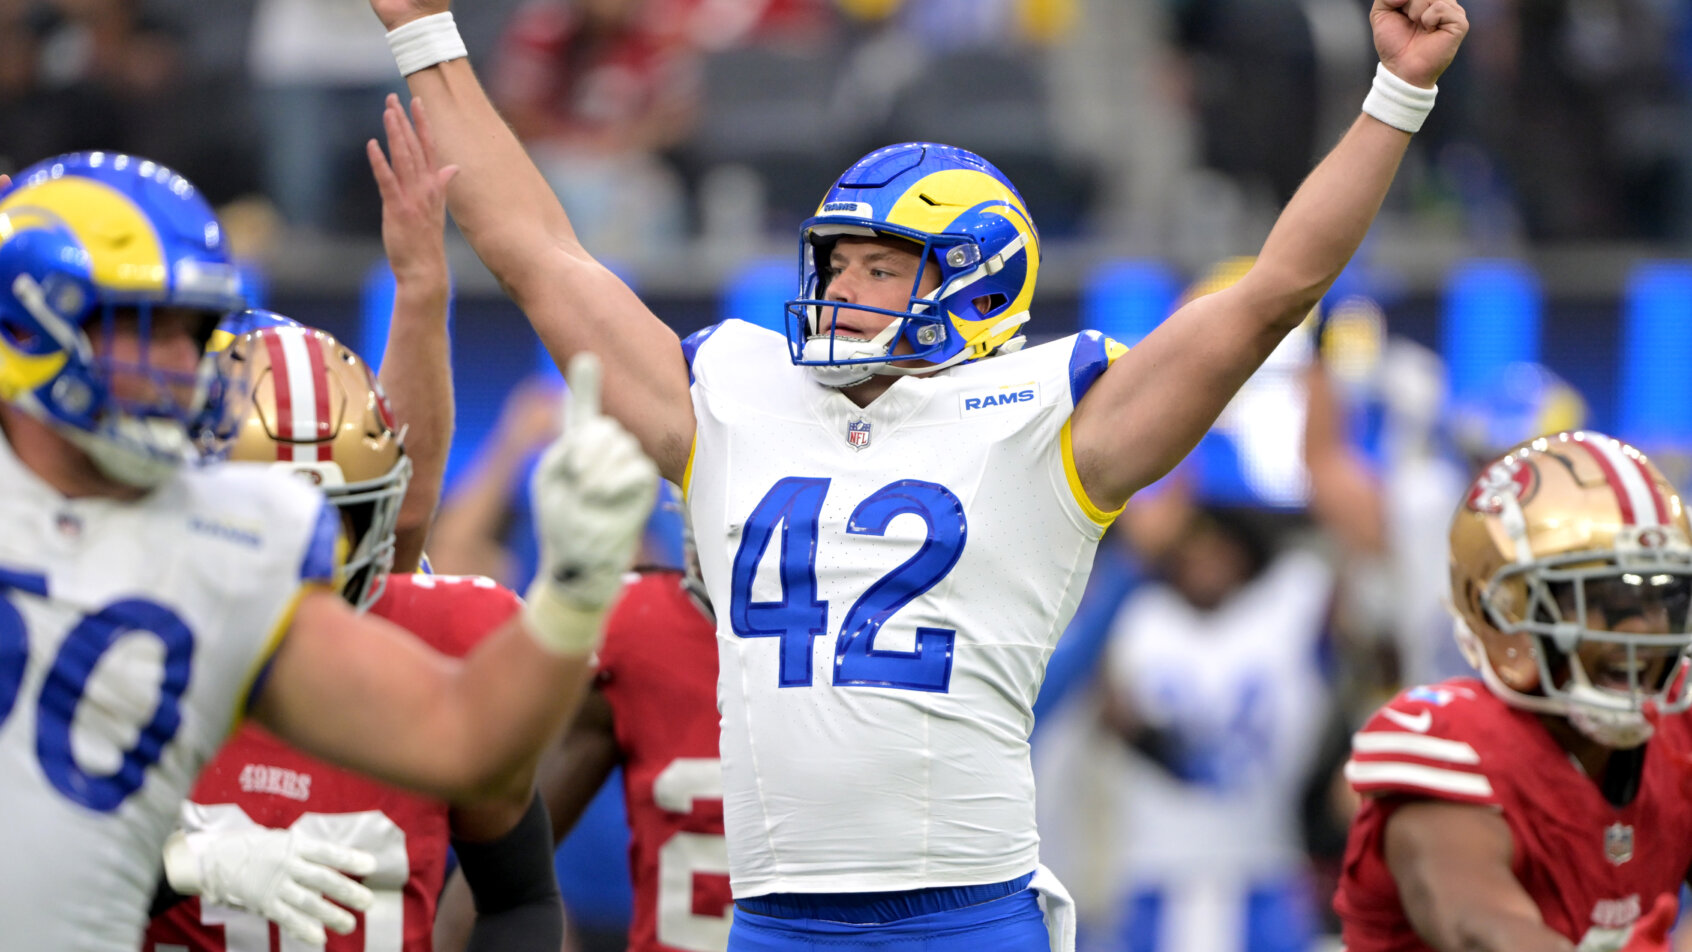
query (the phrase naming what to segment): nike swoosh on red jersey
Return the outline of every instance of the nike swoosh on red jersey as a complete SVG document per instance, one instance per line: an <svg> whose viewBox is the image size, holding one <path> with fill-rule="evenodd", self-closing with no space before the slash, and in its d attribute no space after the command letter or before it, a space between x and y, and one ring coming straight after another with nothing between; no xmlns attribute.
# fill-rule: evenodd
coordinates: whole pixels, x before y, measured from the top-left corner
<svg viewBox="0 0 1692 952"><path fill-rule="evenodd" d="M1432 718L1431 711L1424 710L1417 715L1412 715L1389 708L1382 708L1381 714L1396 724L1410 731L1418 733L1424 733L1430 728Z"/></svg>

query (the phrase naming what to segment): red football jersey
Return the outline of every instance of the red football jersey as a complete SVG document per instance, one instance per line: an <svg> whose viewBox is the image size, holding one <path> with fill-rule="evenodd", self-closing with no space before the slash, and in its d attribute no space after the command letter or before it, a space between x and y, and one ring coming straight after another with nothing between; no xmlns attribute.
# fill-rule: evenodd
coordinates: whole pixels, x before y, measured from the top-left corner
<svg viewBox="0 0 1692 952"><path fill-rule="evenodd" d="M1346 778L1365 799L1351 829L1335 907L1343 922L1343 943L1350 952L1424 952L1428 949L1408 923L1384 855L1384 829L1393 810L1407 799L1436 799L1496 807L1509 826L1514 843L1513 873L1535 902L1549 927L1585 948L1619 948L1634 922L1663 893L1675 894L1692 864L1692 812L1686 809L1686 782L1692 734L1686 715L1664 718L1646 749L1638 793L1627 807L1614 808L1533 714L1507 706L1476 679L1462 678L1407 690L1375 714L1354 737Z"/></svg>
<svg viewBox="0 0 1692 952"><path fill-rule="evenodd" d="M596 688L612 707L617 741L623 758L625 804L631 830L630 857L634 908L629 941L630 952L676 951L719 952L726 948L731 906L722 807L722 784L718 750L719 721L716 704L717 652L714 626L689 597L677 571L651 571L629 584L611 614L599 656Z"/></svg>
<svg viewBox="0 0 1692 952"><path fill-rule="evenodd" d="M186 807L199 827L230 829L248 827L294 828L312 836L375 854L378 870L362 880L377 893L374 907L357 917L355 932L345 936L329 933L327 952L429 952L437 898L443 884L449 836L449 808L443 801L404 792L303 755L252 723L244 724L203 769ZM386 592L370 611L410 631L442 653L460 657L512 617L520 603L514 594L486 578L396 574L388 578ZM277 927L255 914L216 906L203 906L192 897L151 922L143 952L276 952L296 946L292 940L282 945Z"/></svg>

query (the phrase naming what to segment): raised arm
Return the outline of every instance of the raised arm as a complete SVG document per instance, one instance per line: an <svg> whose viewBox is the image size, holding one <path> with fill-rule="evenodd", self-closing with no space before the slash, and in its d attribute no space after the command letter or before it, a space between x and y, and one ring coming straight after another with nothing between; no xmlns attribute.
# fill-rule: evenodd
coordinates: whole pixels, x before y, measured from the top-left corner
<svg viewBox="0 0 1692 952"><path fill-rule="evenodd" d="M598 691L589 691L562 739L541 761L536 777L536 787L545 802L551 828L549 842L553 847L562 842L622 758L615 734L611 706ZM454 874L443 890L438 907L434 936L434 947L441 952L459 952L467 947L473 927L477 922L482 890L475 888L476 900L472 902L472 887L461 874Z"/></svg>
<svg viewBox="0 0 1692 952"><path fill-rule="evenodd" d="M1282 212L1250 271L1231 287L1188 302L1113 365L1081 401L1072 420L1072 445L1083 488L1100 509L1116 509L1133 493L1162 475L1191 450L1245 381L1328 290L1359 245L1377 213L1410 140L1410 134L1366 113L1360 116L1338 144L1312 172ZM1387 71L1413 86L1429 90L1448 65L1468 28L1465 13L1456 0L1376 0L1370 14L1376 48Z"/></svg>
<svg viewBox="0 0 1692 952"><path fill-rule="evenodd" d="M563 653L546 650L519 618L506 624L460 663L440 654L379 617L355 614L337 594L325 588L303 596L251 713L257 721L303 751L392 784L460 803L509 794L523 785L522 771L580 700L589 672L586 651Z"/></svg>
<svg viewBox="0 0 1692 952"><path fill-rule="evenodd" d="M1311 486L1309 508L1319 525L1330 531L1349 552L1374 556L1386 553L1386 522L1380 485L1357 450L1350 444L1343 419L1344 410L1328 369L1319 354L1305 370L1307 400L1304 459Z"/></svg>
<svg viewBox="0 0 1692 952"><path fill-rule="evenodd" d="M395 278L395 298L379 377L399 425L406 431L405 446L414 468L396 527L395 571L410 572L418 567L440 495L454 424L454 405L448 334L450 275L444 243L446 185L456 173L456 166L441 167L408 124L384 116L390 156L385 156L374 139L367 142L367 156L382 199L382 233L389 266Z"/></svg>
<svg viewBox="0 0 1692 952"><path fill-rule="evenodd" d="M598 411L598 366L584 354L571 363L573 397L567 406L564 435L549 448L536 470L533 487L542 555L522 613L480 644L461 664L437 653L382 619L358 614L328 588L310 590L302 598L253 707L253 717L302 750L385 781L459 802L522 791L538 756L579 701L588 676L588 656L598 642L605 611L614 598L656 494L656 472L628 434Z"/></svg>
<svg viewBox="0 0 1692 952"><path fill-rule="evenodd" d="M678 338L625 284L581 246L562 206L523 148L488 100L466 58L460 57L412 72L407 78L414 97L413 117L424 142L431 142L443 161L462 168L448 192L449 208L468 241L526 315L560 366L584 349L599 355L607 371L606 408L634 433L666 478L680 482L691 447L694 427L687 370ZM389 31L447 10L446 0L371 0L373 8ZM387 109L406 121L397 99L390 99Z"/></svg>

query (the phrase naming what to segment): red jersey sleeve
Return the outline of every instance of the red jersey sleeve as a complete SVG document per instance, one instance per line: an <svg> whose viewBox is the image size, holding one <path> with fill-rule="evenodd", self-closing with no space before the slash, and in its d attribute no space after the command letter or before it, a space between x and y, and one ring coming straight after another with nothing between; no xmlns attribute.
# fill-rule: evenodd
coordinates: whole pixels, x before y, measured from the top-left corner
<svg viewBox="0 0 1692 952"><path fill-rule="evenodd" d="M1639 756L1635 792L1623 802L1611 802L1534 713L1508 706L1474 679L1458 679L1407 691L1375 714L1355 736L1346 774L1353 788L1367 795L1352 824L1334 907L1342 920L1344 945L1353 952L1423 952L1427 949L1404 914L1397 884L1385 859L1386 829L1400 806L1416 799L1436 799L1495 809L1509 829L1513 847L1511 871L1550 928L1584 948L1620 948L1634 922L1659 894L1676 891L1692 866L1692 812L1685 810L1689 714L1665 717Z"/></svg>
<svg viewBox="0 0 1692 952"><path fill-rule="evenodd" d="M1353 789L1364 796L1403 795L1496 806L1500 801L1488 772L1496 768L1500 753L1485 755L1501 705L1478 683L1463 679L1407 690L1373 715L1353 738L1351 755L1344 774Z"/></svg>
<svg viewBox="0 0 1692 952"><path fill-rule="evenodd" d="M408 574L390 576L381 599L372 607L371 613L393 622L444 654L460 658L511 619L522 605L518 596L492 580L481 576L463 576Z"/></svg>

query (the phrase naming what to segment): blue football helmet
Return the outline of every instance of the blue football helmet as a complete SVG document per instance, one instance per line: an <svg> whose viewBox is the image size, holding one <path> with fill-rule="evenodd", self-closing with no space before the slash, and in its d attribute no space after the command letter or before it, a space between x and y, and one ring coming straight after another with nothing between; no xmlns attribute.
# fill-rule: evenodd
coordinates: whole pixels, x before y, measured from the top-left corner
<svg viewBox="0 0 1692 952"><path fill-rule="evenodd" d="M1484 385L1454 408L1451 424L1454 438L1460 449L1477 462L1491 459L1506 448L1536 436L1579 429L1586 421L1588 409L1585 399L1572 384L1545 365L1527 360L1507 363L1490 376Z"/></svg>
<svg viewBox="0 0 1692 952"><path fill-rule="evenodd" d="M1020 349L1025 340L1019 330L1028 318L1040 260L1039 236L1018 191L1000 171L978 155L952 146L920 142L895 145L872 152L847 169L825 196L815 215L801 225L799 297L786 304L786 330L794 363L811 367L821 382L831 386L851 386L877 374L922 373ZM827 300L827 266L835 241L843 236L890 237L907 240L920 248L921 260L939 268L939 287L928 295L920 294L921 270L903 312ZM832 316L840 308L897 318L871 341L834 335ZM909 345L910 352L892 356L901 339ZM895 367L893 360L923 362L917 367Z"/></svg>
<svg viewBox="0 0 1692 952"><path fill-rule="evenodd" d="M21 171L0 198L0 399L46 422L85 451L108 477L139 488L156 485L185 463L201 457L195 442L210 394L225 387L219 362L207 357L191 375L152 365L147 354L154 310L167 307L204 312L204 334L209 336L221 314L243 307L239 276L227 253L223 232L211 209L190 183L170 169L138 157L106 152L86 152L57 156ZM94 341L113 334L118 310L135 313L141 344L137 363L122 363L96 353ZM145 400L120 400L111 387L116 373L144 381Z"/></svg>
<svg viewBox="0 0 1692 952"><path fill-rule="evenodd" d="M234 340L249 333L269 327L305 327L300 322L276 312L259 308L251 308L228 314L220 321L207 346L208 352L217 353L226 350Z"/></svg>

